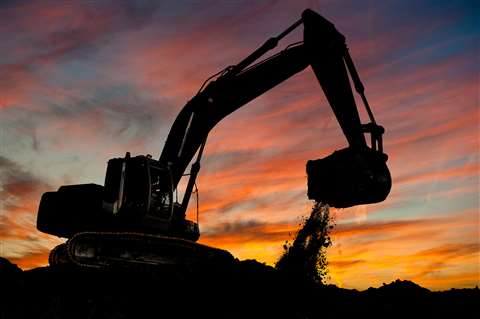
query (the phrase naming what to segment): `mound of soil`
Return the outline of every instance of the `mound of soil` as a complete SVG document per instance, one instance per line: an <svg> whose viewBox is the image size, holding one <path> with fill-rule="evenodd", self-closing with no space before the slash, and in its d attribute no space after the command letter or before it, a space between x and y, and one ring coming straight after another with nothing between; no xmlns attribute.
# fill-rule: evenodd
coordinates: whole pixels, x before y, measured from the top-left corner
<svg viewBox="0 0 480 319"><path fill-rule="evenodd" d="M460 289L441 292L432 292L411 282L398 280L387 285L362 291L343 289L331 285L327 286L312 282L300 282L271 267L252 260L236 261L230 266L214 267L178 272L157 270L143 271L93 271L66 269L55 269L47 267L24 271L4 259L0 259L0 318L192 318L373 318L471 318L478 308L480 297L479 289Z"/></svg>

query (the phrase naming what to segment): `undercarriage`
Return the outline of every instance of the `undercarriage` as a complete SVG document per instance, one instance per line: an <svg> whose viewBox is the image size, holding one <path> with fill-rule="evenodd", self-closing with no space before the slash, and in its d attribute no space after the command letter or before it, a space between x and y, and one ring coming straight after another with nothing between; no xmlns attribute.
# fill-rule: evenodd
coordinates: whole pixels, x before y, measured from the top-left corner
<svg viewBox="0 0 480 319"><path fill-rule="evenodd" d="M66 242L54 248L51 253L49 259L50 266L70 266L84 268L106 269L115 268L149 268L154 267L192 269L199 267L207 267L211 265L225 265L233 262L234 258L230 253L222 249L214 248L185 239L144 233L106 232L83 232L75 235Z"/></svg>

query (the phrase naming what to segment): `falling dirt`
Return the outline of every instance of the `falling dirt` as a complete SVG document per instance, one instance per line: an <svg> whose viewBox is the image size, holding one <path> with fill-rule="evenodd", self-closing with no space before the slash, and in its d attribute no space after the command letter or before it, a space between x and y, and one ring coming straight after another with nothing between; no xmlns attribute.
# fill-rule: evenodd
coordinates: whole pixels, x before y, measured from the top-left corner
<svg viewBox="0 0 480 319"><path fill-rule="evenodd" d="M290 244L287 242L284 246L285 251L276 264L277 269L291 277L309 281L319 284L325 284L328 272L328 264L326 256L326 250L331 244L330 232L333 227L333 219L330 215L329 208L327 204L316 202L313 206L309 217L305 219L295 237L294 241Z"/></svg>

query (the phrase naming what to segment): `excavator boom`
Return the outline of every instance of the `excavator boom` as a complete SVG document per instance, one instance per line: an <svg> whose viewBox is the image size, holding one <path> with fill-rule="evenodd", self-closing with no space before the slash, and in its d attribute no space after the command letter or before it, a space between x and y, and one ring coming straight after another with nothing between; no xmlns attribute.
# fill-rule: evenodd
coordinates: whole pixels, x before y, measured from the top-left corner
<svg viewBox="0 0 480 319"><path fill-rule="evenodd" d="M350 151L337 153L332 160L323 162L310 161L307 170L308 176L309 198L324 202L337 207L347 207L361 204L377 202L386 198L390 189L391 180L385 163L387 158L382 149L382 140L383 128L376 124L363 91L363 86L356 71L345 43L345 37L327 20L314 11L307 9L302 13L302 18L278 36L268 40L262 46L236 65L225 70L216 80L212 81L188 102L180 112L172 125L159 161L170 168L172 175L173 186L175 189L191 161L199 149L200 158L208 135L212 128L228 115L274 87L310 66L315 74L348 142ZM252 65L259 57L276 46L279 40L301 24L304 24L304 41L288 47L274 56ZM370 124L362 125L350 84L349 73L364 102L371 120ZM333 168L340 173L338 187L324 188L319 186L322 175L329 174ZM190 172L190 181L186 189L182 207L185 212L199 168L198 159ZM368 148L364 135L367 132L372 134L372 148ZM345 187L344 184L349 184L354 187ZM337 176L328 175L335 180ZM350 175L344 174L346 170Z"/></svg>
<svg viewBox="0 0 480 319"><path fill-rule="evenodd" d="M268 49L273 48L279 37L285 35L285 31L278 37L269 39L261 48L235 66L228 69L216 80L211 82L185 105L178 115L171 128L160 158L160 162L170 165L175 188L187 167L206 138L211 129L225 117L254 99L298 73L311 66L333 110L350 146L357 148L365 148L366 144L354 98L349 81L343 58L348 53L345 43L345 37L337 31L332 24L316 13L310 10L306 10L299 21L292 26L304 25L304 42L289 47L277 54L252 66L247 67L257 58Z"/></svg>

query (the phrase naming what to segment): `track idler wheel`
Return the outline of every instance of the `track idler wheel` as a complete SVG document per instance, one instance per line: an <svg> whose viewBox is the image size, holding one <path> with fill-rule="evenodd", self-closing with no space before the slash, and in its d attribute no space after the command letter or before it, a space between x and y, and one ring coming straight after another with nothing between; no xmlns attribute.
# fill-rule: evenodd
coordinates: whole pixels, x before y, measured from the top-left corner
<svg viewBox="0 0 480 319"><path fill-rule="evenodd" d="M48 260L51 267L54 267L63 266L71 263L70 260L67 250L67 248L66 244L61 244L57 246L50 252Z"/></svg>

